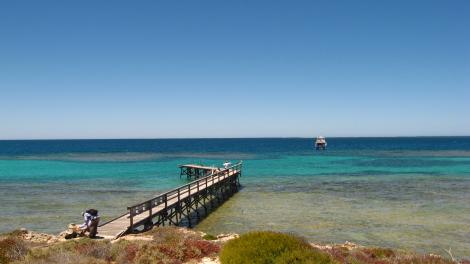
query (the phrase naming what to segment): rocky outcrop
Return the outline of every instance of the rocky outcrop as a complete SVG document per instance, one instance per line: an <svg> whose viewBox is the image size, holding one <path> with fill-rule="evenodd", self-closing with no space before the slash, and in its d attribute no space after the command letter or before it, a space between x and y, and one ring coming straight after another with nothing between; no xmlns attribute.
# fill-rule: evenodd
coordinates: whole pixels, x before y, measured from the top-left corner
<svg viewBox="0 0 470 264"><path fill-rule="evenodd" d="M50 234L40 233L35 232L24 229L20 229L19 231L15 231L14 235L19 238L25 241L28 241L34 243L43 243L50 244L59 241L59 237Z"/></svg>
<svg viewBox="0 0 470 264"><path fill-rule="evenodd" d="M238 238L239 236L239 234L233 233L229 233L225 234L221 234L217 235L217 240L214 240L217 242L224 243L232 239Z"/></svg>
<svg viewBox="0 0 470 264"><path fill-rule="evenodd" d="M361 247L361 246L351 242L347 241L345 243L341 244L326 244L324 245L312 243L309 244L313 247L322 250L330 250L336 247L340 247L346 249L350 251L357 248Z"/></svg>
<svg viewBox="0 0 470 264"><path fill-rule="evenodd" d="M83 237L84 235L84 234L76 224L69 224L68 229L65 231L61 232L58 236L59 240L62 241L79 237Z"/></svg>
<svg viewBox="0 0 470 264"><path fill-rule="evenodd" d="M205 257L203 258L198 262L196 263L201 264L219 264L221 263L219 257L212 257L214 258L209 257Z"/></svg>

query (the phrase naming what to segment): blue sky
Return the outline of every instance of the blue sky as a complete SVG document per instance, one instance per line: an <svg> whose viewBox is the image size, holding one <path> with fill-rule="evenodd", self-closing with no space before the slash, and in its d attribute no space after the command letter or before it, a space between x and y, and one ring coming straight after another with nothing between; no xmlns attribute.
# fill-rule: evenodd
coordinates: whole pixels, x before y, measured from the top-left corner
<svg viewBox="0 0 470 264"><path fill-rule="evenodd" d="M313 137L320 134L328 136L393 136L470 135L470 1L252 1L19 1L0 1L0 139L59 138L159 138L202 137Z"/></svg>

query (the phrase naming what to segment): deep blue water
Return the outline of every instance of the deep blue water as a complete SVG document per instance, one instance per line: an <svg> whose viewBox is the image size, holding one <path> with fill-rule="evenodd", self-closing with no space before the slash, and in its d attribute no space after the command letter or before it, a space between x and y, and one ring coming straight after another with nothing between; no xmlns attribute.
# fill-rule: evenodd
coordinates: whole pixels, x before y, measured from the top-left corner
<svg viewBox="0 0 470 264"><path fill-rule="evenodd" d="M14 140L8 141L0 140L0 156L33 155L71 153L104 153L127 152L148 152L177 153L182 152L193 153L224 152L259 153L280 153L311 152L313 139L297 138L254 138L252 139L150 139L88 140ZM392 151L403 150L427 151L462 150L470 150L470 137L398 137L394 138L328 138L329 151L388 150Z"/></svg>
<svg viewBox="0 0 470 264"><path fill-rule="evenodd" d="M243 189L196 227L209 233L238 232L265 229L297 233L317 242L343 242L347 240L368 245L412 248L419 251L444 254L443 249L451 247L453 252L458 255L470 257L470 137L411 137L407 138L328 138L328 151L313 151L313 139L294 138L240 139L169 139L127 140L42 140L0 141L0 232L22 227L45 232L60 232L71 222L80 222L80 212L87 207L98 207L104 220L122 214L127 206L151 197L161 192L185 183L184 179L179 178L178 164L195 162L218 166L225 160L244 160Z"/></svg>

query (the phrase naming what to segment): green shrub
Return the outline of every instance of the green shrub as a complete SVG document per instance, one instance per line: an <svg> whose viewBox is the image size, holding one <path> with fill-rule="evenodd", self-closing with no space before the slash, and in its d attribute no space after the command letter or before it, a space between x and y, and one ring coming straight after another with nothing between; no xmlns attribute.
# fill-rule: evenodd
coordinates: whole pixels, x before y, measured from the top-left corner
<svg viewBox="0 0 470 264"><path fill-rule="evenodd" d="M217 238L217 237L210 234L205 234L205 235L201 237L205 240L216 240Z"/></svg>
<svg viewBox="0 0 470 264"><path fill-rule="evenodd" d="M292 251L288 251L284 252L281 256L276 259L275 264L290 264L305 263L320 264L335 263L331 259L329 255L325 254L318 250L313 248L311 249L297 249Z"/></svg>
<svg viewBox="0 0 470 264"><path fill-rule="evenodd" d="M273 232L250 232L230 241L223 247L220 255L220 259L223 264L241 264L245 263L262 264L286 264L293 263L297 264L308 263L316 263L321 264L336 263L329 255L311 247L308 243L301 239L291 235Z"/></svg>

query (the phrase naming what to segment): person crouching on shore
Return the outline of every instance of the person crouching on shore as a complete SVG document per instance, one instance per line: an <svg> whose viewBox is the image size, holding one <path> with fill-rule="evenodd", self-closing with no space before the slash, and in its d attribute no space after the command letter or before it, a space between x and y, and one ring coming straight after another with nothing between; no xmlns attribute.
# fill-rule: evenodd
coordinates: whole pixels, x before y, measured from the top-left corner
<svg viewBox="0 0 470 264"><path fill-rule="evenodd" d="M89 209L84 212L82 212L82 215L84 219L84 223L78 227L82 230L82 233L89 232L89 237L91 238L95 238L97 233L98 226L100 218L98 214L98 210L94 209Z"/></svg>

